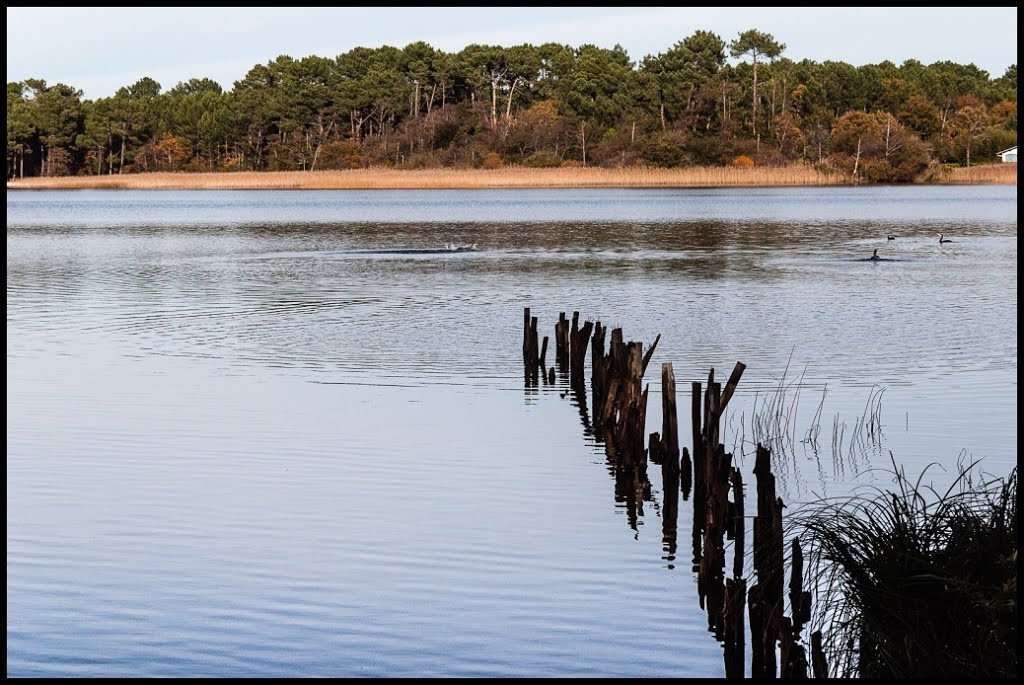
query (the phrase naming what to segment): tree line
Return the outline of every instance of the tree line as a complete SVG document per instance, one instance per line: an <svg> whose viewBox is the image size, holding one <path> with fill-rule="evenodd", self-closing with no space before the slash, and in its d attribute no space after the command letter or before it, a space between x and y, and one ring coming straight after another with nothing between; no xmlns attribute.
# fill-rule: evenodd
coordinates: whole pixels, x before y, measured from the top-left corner
<svg viewBox="0 0 1024 685"><path fill-rule="evenodd" d="M7 84L7 178L165 171L316 170L387 166L400 168L530 166L610 166L765 165L802 162L843 170L867 181L910 181L934 163L965 164L994 161L995 152L1016 144L1016 64L996 79L974 65L944 61L927 65L915 60L854 66L839 61L795 61L784 56L786 46L767 33L749 29L728 43L712 32L697 31L664 52L634 62L621 46L527 44L508 47L472 44L453 54L419 41L403 47L355 48L334 58L282 56L254 67L228 91L209 78L194 78L166 90L148 76L106 98L86 101L75 87L32 79Z"/></svg>

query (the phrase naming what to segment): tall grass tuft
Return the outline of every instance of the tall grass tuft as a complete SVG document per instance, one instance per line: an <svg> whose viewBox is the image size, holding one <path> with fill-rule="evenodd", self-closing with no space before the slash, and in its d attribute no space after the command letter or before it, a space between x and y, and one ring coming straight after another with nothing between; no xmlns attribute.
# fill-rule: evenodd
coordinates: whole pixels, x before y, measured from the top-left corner
<svg viewBox="0 0 1024 685"><path fill-rule="evenodd" d="M924 474L913 482L894 464L894 490L875 489L844 500L825 500L801 507L790 522L806 545L809 576L815 586L816 626L823 630L832 676L884 678L933 677L1015 677L1017 669L1017 599L1016 590L1017 522L1016 515L1017 469L1004 478L991 478L977 472L974 464L963 466L953 485L941 494L923 483Z"/></svg>

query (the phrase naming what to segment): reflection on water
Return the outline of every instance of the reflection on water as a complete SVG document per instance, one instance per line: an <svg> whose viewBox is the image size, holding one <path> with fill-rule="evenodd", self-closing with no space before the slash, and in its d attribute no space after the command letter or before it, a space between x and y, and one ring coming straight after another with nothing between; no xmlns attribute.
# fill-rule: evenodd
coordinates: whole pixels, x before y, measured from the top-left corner
<svg viewBox="0 0 1024 685"><path fill-rule="evenodd" d="M844 490L888 463L888 451L912 474L933 461L951 470L962 453L997 474L1016 464L1016 188L955 188L349 193L13 192L7 206L8 675L722 675L721 649L706 637L707 619L695 605L662 602L664 596L691 596L694 581L677 562L677 530L691 530L691 507L679 505L672 473L649 467L643 480L618 479L594 422L587 392L561 375L523 390L518 341L523 306L531 306L548 336L560 311L594 312L638 341L663 336L651 364L672 361L680 386L742 359L749 367L724 419L722 437L745 472L753 465L742 455L782 378L788 391L780 439L792 448L773 463L786 504ZM874 434L863 421L866 400L884 390ZM680 408L680 439L689 436L685 401ZM892 262L857 262L875 249ZM444 246L474 243L480 251L454 252ZM801 369L798 395L786 369Z"/></svg>

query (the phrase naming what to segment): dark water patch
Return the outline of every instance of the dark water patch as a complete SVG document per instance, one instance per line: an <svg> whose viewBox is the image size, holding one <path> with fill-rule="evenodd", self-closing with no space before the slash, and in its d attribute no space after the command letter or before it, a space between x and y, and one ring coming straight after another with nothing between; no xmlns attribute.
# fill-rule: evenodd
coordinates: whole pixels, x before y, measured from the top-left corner
<svg viewBox="0 0 1024 685"><path fill-rule="evenodd" d="M391 254L404 255L417 255L426 254L433 255L437 254L450 255L479 252L487 250L484 248L471 248L459 247L457 248L415 249L411 248L403 249L358 250L329 252L325 255L387 255Z"/></svg>

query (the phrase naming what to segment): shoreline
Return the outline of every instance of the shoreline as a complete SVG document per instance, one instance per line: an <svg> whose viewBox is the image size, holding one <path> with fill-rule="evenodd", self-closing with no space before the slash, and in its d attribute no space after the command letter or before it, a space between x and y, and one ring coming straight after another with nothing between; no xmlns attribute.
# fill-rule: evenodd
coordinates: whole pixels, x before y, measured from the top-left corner
<svg viewBox="0 0 1024 685"><path fill-rule="evenodd" d="M803 164L780 167L738 168L733 167L645 168L610 169L598 168L542 168L506 167L495 169L427 169L421 170L365 169L328 171L190 172L156 172L107 176L36 177L8 181L7 190L35 189L244 190L358 190L483 189L651 188L681 189L854 186L874 185L854 182L851 176L837 172L828 173ZM925 181L906 185L1016 185L1016 164L993 164L941 171Z"/></svg>

